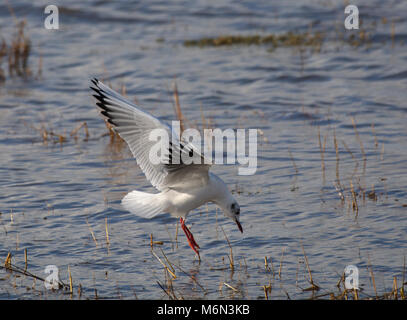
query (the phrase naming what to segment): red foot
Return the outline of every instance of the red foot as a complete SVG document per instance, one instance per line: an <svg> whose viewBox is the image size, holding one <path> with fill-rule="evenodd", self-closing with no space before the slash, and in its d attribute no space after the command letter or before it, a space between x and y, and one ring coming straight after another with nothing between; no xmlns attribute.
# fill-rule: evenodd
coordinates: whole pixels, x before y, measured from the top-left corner
<svg viewBox="0 0 407 320"><path fill-rule="evenodd" d="M192 234L185 224L185 220L181 217L180 219L181 227L186 235L189 245L198 256L200 260L199 248L200 249L199 245L196 242Z"/></svg>

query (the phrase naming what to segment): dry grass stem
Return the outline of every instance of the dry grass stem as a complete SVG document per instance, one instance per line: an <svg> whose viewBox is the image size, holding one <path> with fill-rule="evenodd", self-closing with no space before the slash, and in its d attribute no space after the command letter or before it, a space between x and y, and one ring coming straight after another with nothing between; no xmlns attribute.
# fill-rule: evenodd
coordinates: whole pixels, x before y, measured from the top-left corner
<svg viewBox="0 0 407 320"><path fill-rule="evenodd" d="M11 270L11 258L12 256L11 252L8 252L7 256L4 263L5 268Z"/></svg>
<svg viewBox="0 0 407 320"><path fill-rule="evenodd" d="M156 245L162 245L165 243L162 241L154 241L153 238L153 234L150 234L150 246L152 250L153 248L153 246Z"/></svg>
<svg viewBox="0 0 407 320"><path fill-rule="evenodd" d="M176 228L175 237L176 249L178 249L178 221L177 219Z"/></svg>
<svg viewBox="0 0 407 320"><path fill-rule="evenodd" d="M270 268L268 264L267 256L264 257L265 266L265 270L266 272L270 272L271 271Z"/></svg>
<svg viewBox="0 0 407 320"><path fill-rule="evenodd" d="M71 273L69 264L68 266L68 270L69 280L69 291L71 294L72 296L73 290L73 282Z"/></svg>
<svg viewBox="0 0 407 320"><path fill-rule="evenodd" d="M358 208L357 197L356 192L355 192L352 180L350 180L350 189L352 197L352 210L356 212L356 216L358 214L359 206Z"/></svg>
<svg viewBox="0 0 407 320"><path fill-rule="evenodd" d="M309 277L309 281L311 285L311 287L303 290L305 291L312 290L312 291L317 290L317 291L321 288L315 284L312 277L312 273L309 265L307 256L305 252L305 250L303 244L301 244L302 249L305 261L306 267L308 271Z"/></svg>
<svg viewBox="0 0 407 320"><path fill-rule="evenodd" d="M299 188L296 185L298 173L299 172L297 167L293 156L290 150L288 150L288 152L290 156L295 172L295 174L293 184L293 188L292 186L291 191L294 191Z"/></svg>
<svg viewBox="0 0 407 320"><path fill-rule="evenodd" d="M107 217L105 219L105 226L106 242L107 246L111 245L110 244L110 241L108 228L108 224Z"/></svg>
<svg viewBox="0 0 407 320"><path fill-rule="evenodd" d="M398 300L398 291L397 278L395 275L393 278L393 296L395 300Z"/></svg>
<svg viewBox="0 0 407 320"><path fill-rule="evenodd" d="M379 144L378 141L375 129L374 123L371 124L372 130L372 131L374 138L375 149L377 149Z"/></svg>
<svg viewBox="0 0 407 320"><path fill-rule="evenodd" d="M281 279L282 271L283 261L285 248L282 248L282 250L280 260L280 264L278 273L279 279Z"/></svg>
<svg viewBox="0 0 407 320"><path fill-rule="evenodd" d="M327 135L327 133L324 137L324 141L322 144L321 141L320 129L318 126L318 139L320 152L321 160L321 168L323 177L323 181L325 181L325 164L324 157L326 143Z"/></svg>
<svg viewBox="0 0 407 320"><path fill-rule="evenodd" d="M165 289L162 284L158 281L156 281L159 286L164 292L164 293L168 295L169 298L173 300L178 300L176 296L168 290Z"/></svg>
<svg viewBox="0 0 407 320"><path fill-rule="evenodd" d="M180 133L181 135L184 130L184 123L185 121L184 116L182 112L180 104L179 95L176 82L174 80L173 92L175 113L180 123Z"/></svg>
<svg viewBox="0 0 407 320"><path fill-rule="evenodd" d="M236 292L239 292L239 290L237 289L225 282L223 282L224 285L229 288Z"/></svg>
<svg viewBox="0 0 407 320"><path fill-rule="evenodd" d="M267 287L265 284L263 287L265 298L267 301L268 299L268 292Z"/></svg>
<svg viewBox="0 0 407 320"><path fill-rule="evenodd" d="M179 265L175 264L174 264L176 268L177 268L183 273L187 275L196 285L200 287L202 291L203 291L206 295L207 291L198 281L195 276L190 274L181 268Z"/></svg>
<svg viewBox="0 0 407 320"><path fill-rule="evenodd" d="M151 251L152 253L155 257L162 265L165 269L173 278L174 280L176 277L175 272L172 271L158 256L152 249Z"/></svg>
<svg viewBox="0 0 407 320"><path fill-rule="evenodd" d="M88 127L86 122L82 122L84 123L79 124L76 128L71 131L70 136L75 138L76 141L78 138L77 134L80 129L83 128L85 133L85 137L84 141L87 141L89 138L89 132Z"/></svg>
<svg viewBox="0 0 407 320"><path fill-rule="evenodd" d="M223 233L228 244L230 250L230 254L228 255L229 261L229 265L231 270L233 271L234 269L234 261L232 247L228 238L222 226L221 228Z"/></svg>
<svg viewBox="0 0 407 320"><path fill-rule="evenodd" d="M392 48L394 48L395 42L395 32L396 34L395 27L395 23L393 18L391 25L391 34Z"/></svg>
<svg viewBox="0 0 407 320"><path fill-rule="evenodd" d="M167 257L162 249L160 247L161 252L163 255L165 259L168 264L168 265L171 269L174 274L175 274L175 270L172 265L172 264Z"/></svg>
<svg viewBox="0 0 407 320"><path fill-rule="evenodd" d="M377 300L378 296L376 286L375 279L372 268L370 261L370 258L368 254L368 268L370 272L371 279L375 294Z"/></svg>
<svg viewBox="0 0 407 320"><path fill-rule="evenodd" d="M336 180L339 186L341 186L340 182L339 165L340 158L339 157L339 152L338 145L336 137L336 133L334 129L333 136L336 155Z"/></svg>
<svg viewBox="0 0 407 320"><path fill-rule="evenodd" d="M366 157L364 148L363 143L359 135L356 124L354 117L351 117L351 119L355 134L357 141L359 142L362 155L363 161L363 174L365 173L366 167Z"/></svg>
<svg viewBox="0 0 407 320"><path fill-rule="evenodd" d="M25 266L24 271L27 271L28 265L28 258L27 247L26 249L25 247L24 252Z"/></svg>
<svg viewBox="0 0 407 320"><path fill-rule="evenodd" d="M86 223L88 227L91 234L93 240L96 246L97 247L98 247L98 243L94 233L89 223L87 217L86 219Z"/></svg>

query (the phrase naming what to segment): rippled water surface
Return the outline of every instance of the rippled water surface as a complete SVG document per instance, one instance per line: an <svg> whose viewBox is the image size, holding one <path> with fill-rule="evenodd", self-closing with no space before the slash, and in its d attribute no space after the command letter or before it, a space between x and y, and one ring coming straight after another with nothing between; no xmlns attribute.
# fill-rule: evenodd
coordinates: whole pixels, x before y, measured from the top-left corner
<svg viewBox="0 0 407 320"><path fill-rule="evenodd" d="M32 47L29 63L33 75L27 79L8 77L7 60L1 63L7 78L0 86L0 257L2 264L10 251L13 265L24 268L27 249L28 271L44 279L46 265L57 265L62 282L69 283L68 266L73 282L73 298L112 298L167 299L167 295L159 286L168 284L163 267L151 252L150 237L164 243L154 245L154 253L167 264L163 252L174 267L177 278L172 281L175 297L213 299L223 298L265 299L264 287L271 284L270 299L303 299L339 291L336 286L347 264L359 267L359 284L365 297L375 296L372 273L378 294L390 291L395 277L401 286L407 234L407 79L407 3L400 1L357 1L364 29L370 37L358 47L340 39L340 35L359 37L359 32L344 30L344 1L219 1L212 3L205 1L143 1L139 2L117 1L54 1L60 12L60 30L46 30L43 24L46 1L11 1L14 14L4 3L0 4L0 34L9 42L15 32L14 17L27 20L26 33L30 38ZM180 229L175 243L177 220L165 214L148 220L133 215L121 209L120 198L133 189L155 192L125 146L111 139L91 97L89 79L100 77L157 116L168 121L175 118L172 93L175 80L179 91L181 107L189 125L201 127L204 118L213 128L258 128L258 169L254 176L237 176L237 166L217 166L212 169L227 182L241 206L244 235L211 204L195 210L188 217L188 222L201 248L202 260L199 264ZM288 32L323 32L324 40L321 49L282 47L271 50L268 46L184 47L185 40L225 35L281 34ZM0 299L69 299L62 291L47 291L41 281L0 269ZM310 286L303 246L318 291L302 291ZM231 243L235 267L233 271L229 267L230 250L222 228ZM88 139L83 127L74 135L69 134L85 121L89 130ZM342 200L335 187L338 176L346 200ZM41 128L54 133L45 140ZM265 271L265 256L271 270ZM106 240L106 222L109 236L109 245ZM42 75L36 75L42 62ZM58 135L66 137L60 144Z"/></svg>

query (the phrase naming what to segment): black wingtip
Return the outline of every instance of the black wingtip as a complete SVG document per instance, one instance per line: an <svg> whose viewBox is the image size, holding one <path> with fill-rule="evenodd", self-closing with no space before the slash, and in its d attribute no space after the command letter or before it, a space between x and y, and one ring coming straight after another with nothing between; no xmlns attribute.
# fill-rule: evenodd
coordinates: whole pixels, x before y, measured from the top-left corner
<svg viewBox="0 0 407 320"><path fill-rule="evenodd" d="M111 117L108 112L109 111L103 110L101 112L102 115L109 119L111 119Z"/></svg>
<svg viewBox="0 0 407 320"><path fill-rule="evenodd" d="M100 102L96 102L96 105L101 109L107 112L110 112L111 111L104 103Z"/></svg>
<svg viewBox="0 0 407 320"><path fill-rule="evenodd" d="M112 125L117 127L118 125L114 122L112 118L108 117L110 118L107 118L108 123L110 123Z"/></svg>
<svg viewBox="0 0 407 320"><path fill-rule="evenodd" d="M91 89L97 92L100 90L99 85L99 80L97 78L93 78L92 80L91 78L91 82L95 87L96 85L96 88L91 85L90 88Z"/></svg>
<svg viewBox="0 0 407 320"><path fill-rule="evenodd" d="M91 86L90 85L90 89L91 89L96 92L96 93L100 95L101 93L100 89L97 87L96 88Z"/></svg>
<svg viewBox="0 0 407 320"><path fill-rule="evenodd" d="M103 95L99 94L93 94L92 96L98 100L99 102L104 103L104 99L105 97Z"/></svg>

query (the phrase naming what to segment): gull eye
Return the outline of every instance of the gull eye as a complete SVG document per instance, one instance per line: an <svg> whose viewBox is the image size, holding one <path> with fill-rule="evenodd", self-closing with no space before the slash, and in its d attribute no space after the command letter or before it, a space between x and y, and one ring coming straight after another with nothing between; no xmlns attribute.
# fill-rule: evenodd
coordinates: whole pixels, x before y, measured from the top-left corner
<svg viewBox="0 0 407 320"><path fill-rule="evenodd" d="M233 204L235 203L231 204L231 210L234 210L235 208L235 204Z"/></svg>

